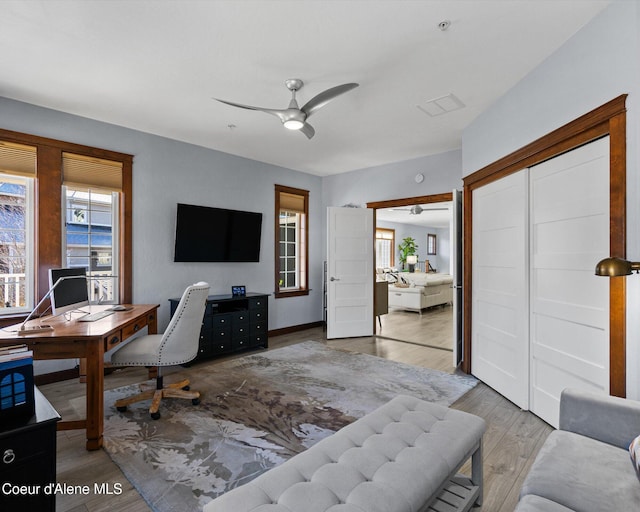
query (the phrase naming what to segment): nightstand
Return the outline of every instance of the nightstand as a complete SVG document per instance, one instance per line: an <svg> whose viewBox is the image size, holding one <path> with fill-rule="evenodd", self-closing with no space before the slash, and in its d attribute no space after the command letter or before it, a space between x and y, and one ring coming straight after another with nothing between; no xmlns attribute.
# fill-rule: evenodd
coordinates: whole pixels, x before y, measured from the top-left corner
<svg viewBox="0 0 640 512"><path fill-rule="evenodd" d="M45 488L48 484L56 482L56 425L61 417L36 387L35 392L35 414L31 417L0 424L0 510L20 510L55 511L55 492L46 493Z"/></svg>

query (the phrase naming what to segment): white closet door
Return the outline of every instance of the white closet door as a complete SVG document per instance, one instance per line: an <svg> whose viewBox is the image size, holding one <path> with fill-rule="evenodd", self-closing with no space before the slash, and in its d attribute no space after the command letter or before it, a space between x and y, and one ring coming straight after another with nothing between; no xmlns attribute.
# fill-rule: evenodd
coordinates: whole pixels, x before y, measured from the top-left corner
<svg viewBox="0 0 640 512"><path fill-rule="evenodd" d="M567 386L609 394L609 279L594 276L596 262L609 255L609 141L608 136L531 168L529 173L531 234L530 305L531 383L530 410L553 426L558 426L560 392Z"/></svg>
<svg viewBox="0 0 640 512"><path fill-rule="evenodd" d="M528 299L528 171L524 170L473 190L472 257L472 373L480 379L523 409L528 409L529 390Z"/></svg>

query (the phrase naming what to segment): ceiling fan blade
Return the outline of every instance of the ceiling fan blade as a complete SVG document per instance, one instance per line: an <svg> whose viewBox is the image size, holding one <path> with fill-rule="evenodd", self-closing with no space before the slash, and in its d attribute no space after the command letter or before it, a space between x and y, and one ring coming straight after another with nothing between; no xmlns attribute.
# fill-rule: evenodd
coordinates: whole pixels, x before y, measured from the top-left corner
<svg viewBox="0 0 640 512"><path fill-rule="evenodd" d="M283 121L285 120L285 111L283 110L265 108L246 105L223 100L217 98L213 98L215 100L228 105L240 108L251 110L264 112L275 116L279 118Z"/></svg>
<svg viewBox="0 0 640 512"><path fill-rule="evenodd" d="M301 109L307 116L307 117L311 115L316 111L338 96L351 90L360 85L356 83L347 83L326 90L320 93L307 102Z"/></svg>
<svg viewBox="0 0 640 512"><path fill-rule="evenodd" d="M309 124L305 122L302 128L298 131L300 131L306 135L308 139L311 139L315 134L315 129Z"/></svg>

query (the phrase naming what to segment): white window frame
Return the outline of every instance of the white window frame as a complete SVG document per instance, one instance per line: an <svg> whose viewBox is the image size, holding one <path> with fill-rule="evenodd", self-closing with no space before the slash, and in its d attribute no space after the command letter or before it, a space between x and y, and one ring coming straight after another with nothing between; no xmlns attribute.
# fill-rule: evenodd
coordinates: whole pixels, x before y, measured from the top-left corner
<svg viewBox="0 0 640 512"><path fill-rule="evenodd" d="M111 235L112 245L111 249L112 267L111 277L112 297L110 300L101 300L100 303L105 304L118 304L120 299L119 295L120 253L119 247L120 235L120 194L118 191L102 189L93 187L72 186L62 185L61 207L63 212L62 219L62 256L63 266L69 267L68 257L67 234L66 224L69 220L67 206L67 190L74 190L90 194L93 192L103 194L111 194L112 199L111 218ZM92 276L101 272L92 270L90 260L92 254L88 253L89 263L87 270L87 275ZM85 222L88 226L92 226L91 217L91 209L88 208L89 215Z"/></svg>
<svg viewBox="0 0 640 512"><path fill-rule="evenodd" d="M1 181L17 183L25 186L25 210L26 214L25 221L25 305L21 306L5 308L0 308L1 316L7 316L26 312L30 312L33 309L36 271L35 266L35 209L35 178L23 177L10 174L0 173Z"/></svg>
<svg viewBox="0 0 640 512"><path fill-rule="evenodd" d="M280 224L285 226L285 232L286 234L288 225L293 224L295 229L295 240L291 241L285 238L285 240L280 239L279 242L281 246L290 244L294 246L295 250L295 270L283 270L281 265L280 268L280 273L285 275L290 274L294 275L294 285L287 287L284 283L279 289L284 292L298 290L300 289L300 267L301 263L300 258L300 236L301 238L300 227L302 213L289 212L281 209ZM291 258L285 253L283 257L281 250L280 255L281 260L284 259Z"/></svg>

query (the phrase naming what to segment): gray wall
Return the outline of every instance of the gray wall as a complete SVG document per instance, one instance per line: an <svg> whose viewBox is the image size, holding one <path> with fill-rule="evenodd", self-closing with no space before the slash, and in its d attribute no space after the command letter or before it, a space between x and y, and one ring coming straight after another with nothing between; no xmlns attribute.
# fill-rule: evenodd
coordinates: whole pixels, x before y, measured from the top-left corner
<svg viewBox="0 0 640 512"><path fill-rule="evenodd" d="M544 135L624 93L628 93L627 110L627 256L634 261L640 260L640 175L638 168L640 105L640 3L636 1L616 0L541 64L463 131L462 159L465 176ZM640 325L636 313L640 308L640 278L628 277L627 285L627 393L630 398L640 399Z"/></svg>
<svg viewBox="0 0 640 512"><path fill-rule="evenodd" d="M322 184L323 194L323 202L325 206L341 206L352 204L364 207L369 202L398 199L451 192L455 188L462 189L461 171L462 155L460 149L439 154L349 172L325 177ZM419 173L423 174L425 179L418 185L413 178Z"/></svg>
<svg viewBox="0 0 640 512"><path fill-rule="evenodd" d="M6 99L0 98L0 127L8 129L126 153L134 154L133 177L133 301L140 303L160 303L159 328L164 330L169 318L168 298L180 296L186 285L201 280L209 281L212 294L229 293L232 284L245 284L248 291L272 294L274 288L274 183L310 190L310 279L313 289L309 297L269 299L269 328L273 329L322 320L322 287L312 285L321 282L323 232L322 227L321 178L311 175L100 122ZM259 212L263 213L263 222L260 263L173 263L173 252L176 206L178 202Z"/></svg>
<svg viewBox="0 0 640 512"><path fill-rule="evenodd" d="M450 192L454 189L462 189L461 167L462 159L461 149L439 154L362 169L340 174L324 177L322 185L323 189L322 198L324 207L354 205L365 207L367 203L388 200L430 195ZM417 173L424 174L424 180L419 185L414 179ZM449 254L450 248L441 248L439 240L438 252ZM436 268L449 268L449 263L443 262ZM323 254L326 254L326 237L324 238ZM326 215L323 228L326 233Z"/></svg>

